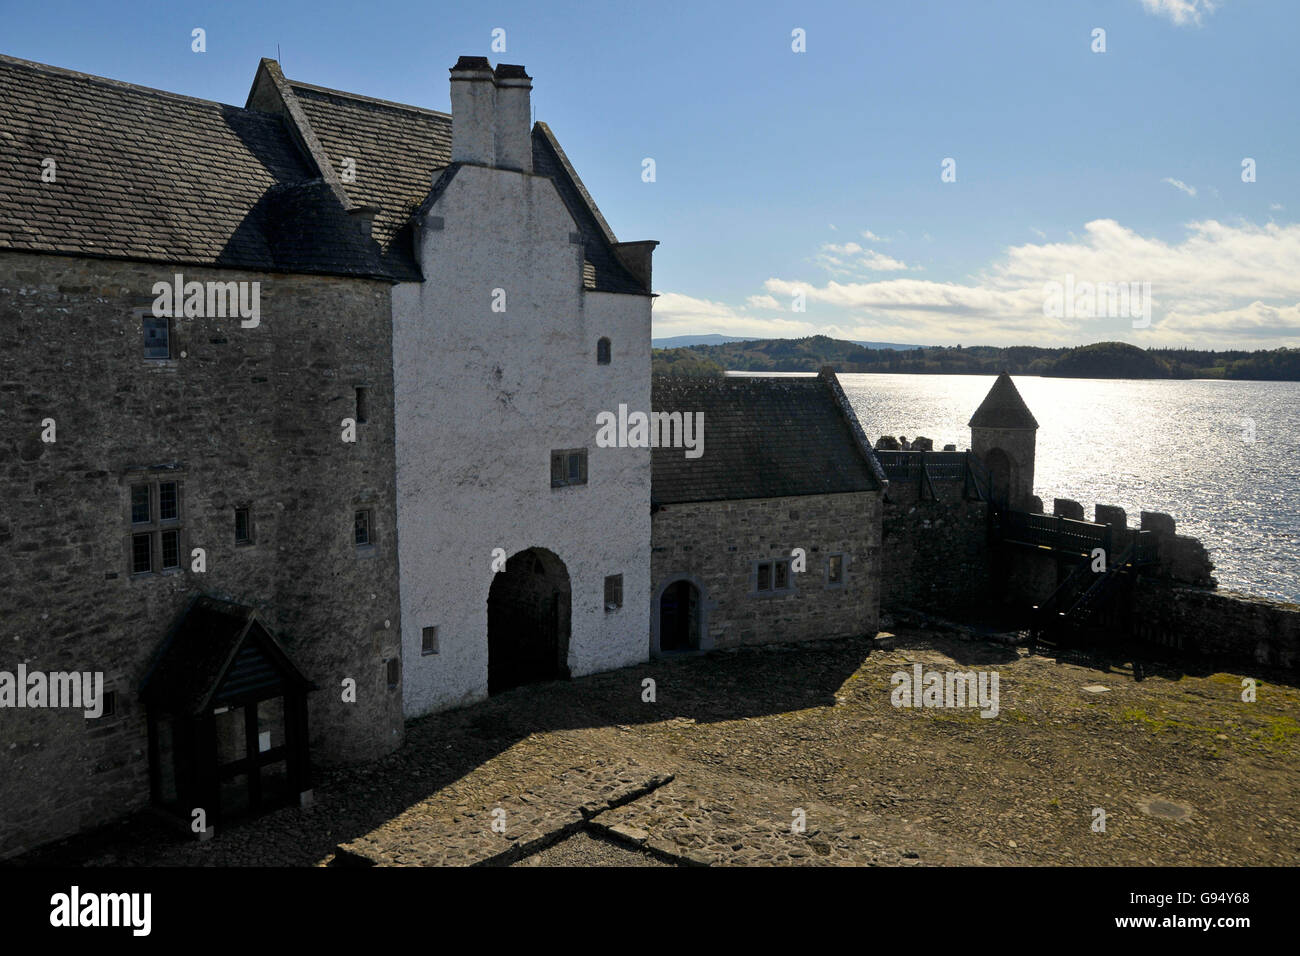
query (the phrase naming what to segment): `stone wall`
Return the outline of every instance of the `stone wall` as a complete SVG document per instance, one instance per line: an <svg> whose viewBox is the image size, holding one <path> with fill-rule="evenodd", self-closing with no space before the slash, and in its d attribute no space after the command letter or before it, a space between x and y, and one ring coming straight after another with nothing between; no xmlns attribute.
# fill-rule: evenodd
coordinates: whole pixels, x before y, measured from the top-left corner
<svg viewBox="0 0 1300 956"><path fill-rule="evenodd" d="M0 632L0 670L101 671L118 700L116 716L90 720L69 710L0 709L0 857L109 820L148 801L146 724L137 689L156 650L190 599L202 592L252 605L320 690L309 697L313 761L320 763L376 757L401 743L401 693L387 687L384 661L399 654L400 619L397 593L389 284L374 281L262 274L5 253L0 258L0 572L5 601ZM244 329L238 319L174 319L172 360L143 358L141 313L153 304L152 286L179 271L189 280L261 281L260 326ZM140 576L129 573L130 483L152 466L174 466L151 476L179 480L182 569ZM341 441L341 419L354 415L356 386L369 387L368 417L352 445ZM374 512L374 546L354 547L353 514L360 507ZM255 538L250 546L234 543L234 509L251 505ZM339 685L348 676L357 682L357 704L343 704ZM206 550L206 572L190 571L192 548ZM42 420L55 419L55 443L41 442Z"/></svg>
<svg viewBox="0 0 1300 956"><path fill-rule="evenodd" d="M988 548L987 502L962 500L960 483L935 483L940 500L918 500L914 491L899 483L891 483L883 514L881 603L886 609L911 608L939 615L973 609L987 602L990 591L991 556Z"/></svg>
<svg viewBox="0 0 1300 956"><path fill-rule="evenodd" d="M1231 592L1171 585L1154 578L1143 578L1136 583L1135 602L1140 611L1135 617L1135 636L1184 652L1234 662L1293 669L1300 668L1300 606Z"/></svg>
<svg viewBox="0 0 1300 956"><path fill-rule="evenodd" d="M671 582L687 577L699 586L706 616L706 631L701 638L702 649L877 633L880 606L881 500L879 493L849 493L795 497L662 505L652 517L652 642L657 634L659 598ZM786 594L755 594L755 562L789 556L796 547L806 552L806 571L792 575L794 591ZM844 587L827 587L827 557L841 552L844 556Z"/></svg>

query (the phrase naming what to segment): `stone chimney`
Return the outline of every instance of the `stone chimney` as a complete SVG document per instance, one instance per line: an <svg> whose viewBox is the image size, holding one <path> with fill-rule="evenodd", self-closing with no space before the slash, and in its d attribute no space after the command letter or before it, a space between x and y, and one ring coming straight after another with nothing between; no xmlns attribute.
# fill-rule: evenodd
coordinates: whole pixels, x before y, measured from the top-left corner
<svg viewBox="0 0 1300 956"><path fill-rule="evenodd" d="M452 140L451 161L490 166L494 165L496 157L496 88L493 72L485 57L462 56L451 70Z"/></svg>
<svg viewBox="0 0 1300 956"><path fill-rule="evenodd" d="M452 161L532 173L531 111L530 94L532 81L521 65L499 64L494 71L485 57L462 56L451 70L452 136Z"/></svg>
<svg viewBox="0 0 1300 956"><path fill-rule="evenodd" d="M530 102L531 80L521 65L498 64L495 71L496 99L495 138L495 160L496 167L532 173L531 109Z"/></svg>

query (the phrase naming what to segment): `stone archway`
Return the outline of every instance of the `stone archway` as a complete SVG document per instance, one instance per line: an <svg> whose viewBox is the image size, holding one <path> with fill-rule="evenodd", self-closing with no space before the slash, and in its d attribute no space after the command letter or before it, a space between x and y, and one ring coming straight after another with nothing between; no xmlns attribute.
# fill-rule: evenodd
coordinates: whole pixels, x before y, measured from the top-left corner
<svg viewBox="0 0 1300 956"><path fill-rule="evenodd" d="M564 564L555 554L543 548L529 548L508 559L505 570L494 575L488 598L489 695L525 684L569 677L568 658L571 615L571 596L569 576Z"/></svg>
<svg viewBox="0 0 1300 956"><path fill-rule="evenodd" d="M990 500L995 507L1002 509L1010 508L1011 501L1012 462L1006 452L999 448L993 448L985 453L984 460L990 479Z"/></svg>

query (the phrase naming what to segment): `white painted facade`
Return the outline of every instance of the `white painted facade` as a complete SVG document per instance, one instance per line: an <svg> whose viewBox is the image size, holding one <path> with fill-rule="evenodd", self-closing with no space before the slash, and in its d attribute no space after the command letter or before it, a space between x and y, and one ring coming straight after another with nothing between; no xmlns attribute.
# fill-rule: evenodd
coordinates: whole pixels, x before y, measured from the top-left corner
<svg viewBox="0 0 1300 956"><path fill-rule="evenodd" d="M625 403L632 409L650 410L650 296L585 291L582 279L582 246L571 239L579 229L549 178L498 167L482 136L483 165L461 165L426 213L417 254L425 281L395 286L393 308L397 520L405 714L414 716L483 699L488 689L488 602L494 548L510 556L534 546L552 551L567 568L572 596L568 664L574 677L647 659L650 610L650 451L642 448L597 448L596 415ZM551 451L588 448L588 483L580 486L551 488ZM623 574L623 606L614 612L604 607L604 578ZM422 628L438 627L438 654L422 654ZM604 336L612 341L612 363L597 364L597 341ZM476 121L495 122L489 110L478 110ZM505 311L492 310L503 294Z"/></svg>

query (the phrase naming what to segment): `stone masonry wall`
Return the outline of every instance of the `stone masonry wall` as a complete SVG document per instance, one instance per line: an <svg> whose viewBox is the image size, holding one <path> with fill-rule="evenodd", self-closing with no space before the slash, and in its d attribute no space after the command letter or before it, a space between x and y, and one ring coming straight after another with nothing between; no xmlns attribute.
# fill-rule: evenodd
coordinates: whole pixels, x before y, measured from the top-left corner
<svg viewBox="0 0 1300 956"><path fill-rule="evenodd" d="M904 488L890 487L890 501L884 505L882 551L882 605L887 609L908 607L940 615L975 608L987 602L990 591L990 555L988 545L987 502L962 500L960 485L937 487L941 500L918 500Z"/></svg>
<svg viewBox="0 0 1300 956"><path fill-rule="evenodd" d="M253 605L319 690L310 696L311 755L316 763L372 758L397 746L402 732L400 689L389 691L383 660L399 655L389 285L377 281L276 275L8 253L0 254L0 570L5 602L0 631L0 670L101 671L118 700L116 716L87 720L79 710L0 710L0 857L110 820L148 802L146 720L137 690L155 652L187 603L201 592ZM152 286L176 272L188 280L261 281L260 326L245 330L238 319L181 318L173 321L173 360L151 361L143 358L141 312L153 304ZM138 576L129 573L129 489L135 469L173 464L174 470L149 475L179 480L182 570ZM341 442L340 420L355 414L355 387L369 387L368 421L358 426L356 444ZM353 544L353 514L360 507L374 511L374 546L360 550ZM254 544L234 545L234 507L252 506ZM343 704L339 686L346 676L357 681L357 704ZM190 571L190 550L206 549L206 573ZM41 442L42 420L55 420L57 442Z"/></svg>
<svg viewBox="0 0 1300 956"><path fill-rule="evenodd" d="M1227 660L1290 669L1300 668L1300 606L1231 592L1200 588L1175 586L1154 578L1142 578L1137 582L1135 602L1142 612L1135 616L1136 636L1189 653Z"/></svg>
<svg viewBox="0 0 1300 956"><path fill-rule="evenodd" d="M660 597L668 583L688 575L702 588L701 598L707 614L707 633L701 637L702 647L720 647L876 633L879 619L881 499L878 493L850 493L799 497L662 505L652 518L652 615L657 618ZM806 550L807 571L791 575L796 589L788 594L755 595L755 561L789 556L795 547ZM826 588L827 555L845 554L844 588Z"/></svg>

